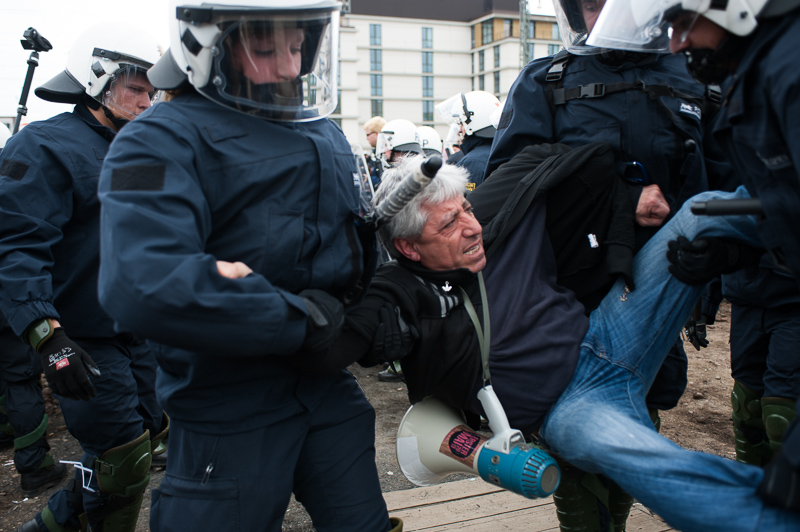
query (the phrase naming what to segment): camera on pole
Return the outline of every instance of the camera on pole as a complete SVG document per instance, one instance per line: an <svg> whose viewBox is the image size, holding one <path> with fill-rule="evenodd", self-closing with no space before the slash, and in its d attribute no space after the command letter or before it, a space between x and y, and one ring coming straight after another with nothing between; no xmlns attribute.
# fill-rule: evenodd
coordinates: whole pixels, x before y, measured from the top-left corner
<svg viewBox="0 0 800 532"><path fill-rule="evenodd" d="M27 62L28 68L20 100L12 134L16 134L19 130L21 117L27 115L27 109L26 105L35 68L39 65L39 52L46 52L52 49L52 44L35 29L30 26L23 34L23 38L21 42L23 49L32 51Z"/></svg>

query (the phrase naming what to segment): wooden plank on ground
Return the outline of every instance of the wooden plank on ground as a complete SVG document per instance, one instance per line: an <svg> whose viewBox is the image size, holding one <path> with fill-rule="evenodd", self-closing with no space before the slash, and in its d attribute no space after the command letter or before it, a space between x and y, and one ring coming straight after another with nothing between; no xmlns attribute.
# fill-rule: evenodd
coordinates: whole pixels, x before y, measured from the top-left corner
<svg viewBox="0 0 800 532"><path fill-rule="evenodd" d="M494 486L479 479L471 479L422 488L384 493L390 515L404 519L404 531L443 532L449 530L468 532L524 531L529 532L559 532L555 508L551 497L543 499L529 499ZM638 504L633 507L628 523L628 530L639 532L666 532L674 530L657 517L652 516L647 509Z"/></svg>

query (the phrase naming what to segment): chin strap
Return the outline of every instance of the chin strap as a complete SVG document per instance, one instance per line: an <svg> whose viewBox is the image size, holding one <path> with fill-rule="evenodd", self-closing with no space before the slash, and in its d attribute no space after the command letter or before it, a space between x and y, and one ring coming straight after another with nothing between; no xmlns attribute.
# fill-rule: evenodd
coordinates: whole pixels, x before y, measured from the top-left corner
<svg viewBox="0 0 800 532"><path fill-rule="evenodd" d="M131 121L127 119L119 118L114 115L110 109L104 105L102 105L103 112L106 117L111 121L114 127L117 131L121 130L123 126L124 126Z"/></svg>

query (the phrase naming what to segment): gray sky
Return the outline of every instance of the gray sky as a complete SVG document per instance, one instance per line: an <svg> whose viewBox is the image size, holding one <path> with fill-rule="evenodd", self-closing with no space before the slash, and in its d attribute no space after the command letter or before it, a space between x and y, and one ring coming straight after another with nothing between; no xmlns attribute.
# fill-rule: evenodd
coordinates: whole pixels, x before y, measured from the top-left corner
<svg viewBox="0 0 800 532"><path fill-rule="evenodd" d="M97 24L115 24L122 23L139 27L148 32L166 49L169 45L168 38L168 0L110 0L103 2L90 2L86 0L0 0L0 116L16 116L31 52L23 49L20 43L24 31L29 27L33 27L53 45L53 50L39 53L39 65L36 69L27 102L28 114L22 118L22 123L44 119L59 113L71 110L72 106L45 102L34 95L33 89L62 71L66 65L68 51L76 38L85 30Z"/></svg>

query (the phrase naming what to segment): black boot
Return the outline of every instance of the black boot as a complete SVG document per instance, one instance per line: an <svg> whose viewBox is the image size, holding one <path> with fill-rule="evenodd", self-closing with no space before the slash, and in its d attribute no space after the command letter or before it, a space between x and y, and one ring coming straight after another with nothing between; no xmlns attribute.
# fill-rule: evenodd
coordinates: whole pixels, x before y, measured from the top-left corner
<svg viewBox="0 0 800 532"><path fill-rule="evenodd" d="M38 468L30 472L21 472L21 486L23 491L29 497L39 494L44 490L60 483L66 473L66 465L59 463L55 463L51 455L48 454Z"/></svg>
<svg viewBox="0 0 800 532"><path fill-rule="evenodd" d="M35 519L31 519L31 520L25 523L18 528L16 532L41 532L41 530L37 523Z"/></svg>

